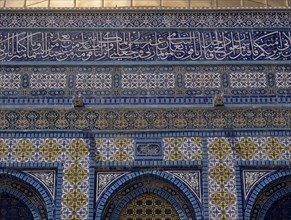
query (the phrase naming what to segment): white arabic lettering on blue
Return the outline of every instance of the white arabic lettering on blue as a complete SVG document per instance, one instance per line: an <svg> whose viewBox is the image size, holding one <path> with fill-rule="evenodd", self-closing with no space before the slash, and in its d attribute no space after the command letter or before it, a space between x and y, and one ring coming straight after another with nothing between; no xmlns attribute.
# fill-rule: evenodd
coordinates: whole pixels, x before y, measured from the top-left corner
<svg viewBox="0 0 291 220"><path fill-rule="evenodd" d="M155 31L151 32L145 31L126 31L122 32L114 31L109 32L21 32L17 33L11 32L2 32L0 35L0 61L90 61L107 60L118 61L125 60L129 61L133 60L158 61L166 60L170 61L223 60L291 60L291 31L163 31L159 32Z"/></svg>

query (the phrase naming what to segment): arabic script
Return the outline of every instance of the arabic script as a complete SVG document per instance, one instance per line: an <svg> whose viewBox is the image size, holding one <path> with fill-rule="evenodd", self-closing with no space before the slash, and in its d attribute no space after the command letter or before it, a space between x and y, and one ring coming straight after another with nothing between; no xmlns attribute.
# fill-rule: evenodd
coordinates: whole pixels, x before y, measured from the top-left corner
<svg viewBox="0 0 291 220"><path fill-rule="evenodd" d="M291 54L291 31L229 31L141 31L79 32L67 32L63 31L53 32L4 32L0 33L0 61L96 61L105 60L120 61L124 60L131 61L161 61L165 60L172 61L204 61L211 60L215 61L226 60L290 60Z"/></svg>

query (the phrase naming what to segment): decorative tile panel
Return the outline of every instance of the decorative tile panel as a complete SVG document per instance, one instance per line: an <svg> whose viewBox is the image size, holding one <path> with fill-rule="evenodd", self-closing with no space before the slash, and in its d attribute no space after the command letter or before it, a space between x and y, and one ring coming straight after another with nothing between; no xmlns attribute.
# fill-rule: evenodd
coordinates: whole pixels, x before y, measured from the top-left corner
<svg viewBox="0 0 291 220"><path fill-rule="evenodd" d="M201 160L202 158L202 142L201 138L196 138L192 137L192 138L181 137L179 138L167 138L163 139L164 143L164 160L176 161L191 160Z"/></svg>
<svg viewBox="0 0 291 220"><path fill-rule="evenodd" d="M21 87L21 80L22 82L21 75L19 74L10 74L6 73L8 74L0 74L0 88L3 89L17 89Z"/></svg>
<svg viewBox="0 0 291 220"><path fill-rule="evenodd" d="M52 32L46 31L37 31L1 32L0 37L0 48L1 52L0 61L4 62L17 61L32 61L39 62L40 60L53 61L234 61L285 61L291 59L291 47L288 45L291 32L287 30L260 30L250 31L241 29L237 30L228 29L223 31L217 29L213 30L177 30L173 31L155 30L137 30L133 31L129 30L117 31L99 31L95 32L89 31L56 31ZM22 50L15 50L9 46L13 40L17 48L21 46ZM261 84L250 79L247 84L250 86L254 84L259 85ZM282 48L281 44L288 44Z"/></svg>
<svg viewBox="0 0 291 220"><path fill-rule="evenodd" d="M112 12L100 11L89 12L85 11L77 15L71 11L61 12L63 11L54 12L50 12L48 17L48 12L38 12L32 11L26 12L22 12L21 16L15 15L15 12L3 11L1 12L0 21L0 27L3 28L32 27L37 28L41 27L66 28L74 28L78 27L83 28L156 28L175 28L179 27L184 28L191 28L204 27L208 28L231 27L241 28L268 27L285 27L289 28L291 23L291 14L289 10L278 10L262 9L258 12L257 10L253 11L247 10L239 10L219 11L209 10L207 13L196 10L170 11L165 12L160 10L149 10L145 12L138 10L123 10L121 9L113 14L116 16L112 16Z"/></svg>
<svg viewBox="0 0 291 220"><path fill-rule="evenodd" d="M39 180L43 183L44 183L47 188L51 194L54 199L55 193L56 187L55 189L56 174L55 170L30 170L28 171L24 171L26 172L33 176Z"/></svg>
<svg viewBox="0 0 291 220"><path fill-rule="evenodd" d="M163 144L161 140L160 139L146 140L142 139L140 140L135 140L135 160L162 160L163 158Z"/></svg>
<svg viewBox="0 0 291 220"><path fill-rule="evenodd" d="M291 73L289 72L280 72L276 73L276 86L280 88L290 88L291 86Z"/></svg>
<svg viewBox="0 0 291 220"><path fill-rule="evenodd" d="M230 86L233 88L265 88L267 84L266 74L264 73L255 73L257 72L251 73L245 73L241 72L243 73L231 73L230 76Z"/></svg>
<svg viewBox="0 0 291 220"><path fill-rule="evenodd" d="M109 184L116 180L123 175L124 175L129 172L97 172L96 177L97 181L96 188L97 186L96 193L96 200L99 197L103 190L105 190L107 186L111 185Z"/></svg>
<svg viewBox="0 0 291 220"><path fill-rule="evenodd" d="M76 88L79 89L110 89L112 86L112 75L109 73L105 73L93 74L87 73L89 74L77 74L76 77Z"/></svg>
<svg viewBox="0 0 291 220"><path fill-rule="evenodd" d="M53 73L55 74L50 74L44 73L46 74L32 74L30 77L30 84L31 88L36 89L63 89L67 86L66 81L67 83L66 74L60 74Z"/></svg>
<svg viewBox="0 0 291 220"><path fill-rule="evenodd" d="M267 160L289 160L290 156L289 147L291 144L291 138L287 137L245 137L233 139L232 145L234 144L233 148L235 149L239 157L243 160L260 160L258 161Z"/></svg>
<svg viewBox="0 0 291 220"><path fill-rule="evenodd" d="M89 150L88 148L90 141L81 139L68 139L64 138L56 139L44 139L40 138L38 139L34 138L28 139L0 139L0 143L2 143L2 157L0 157L0 162L8 163L19 162L59 162L63 163L64 168L63 173L62 185L61 214L61 219L69 219L75 212L75 219L87 219L89 214L88 204L89 198ZM36 170L32 171L26 171L42 181L48 187L49 191L53 192L54 182L51 173L47 173L46 171ZM75 145L78 144L82 150L78 150L74 153L71 152ZM83 149L87 147L87 151Z"/></svg>
<svg viewBox="0 0 291 220"><path fill-rule="evenodd" d="M201 199L201 194L200 177L200 172L198 171L170 171L168 172L177 177L181 180L186 183L199 199Z"/></svg>
<svg viewBox="0 0 291 220"><path fill-rule="evenodd" d="M199 108L166 108L162 107L160 108L112 109L97 109L83 108L82 111L75 109L53 109L55 110L43 109L28 110L16 109L18 111L2 109L0 111L0 130L23 130L27 129L34 130L44 129L65 130L105 130L109 131L128 130L137 130L178 129L202 129L209 128L213 129L238 128L238 129L245 128L290 128L291 124L290 108L286 107L277 108L273 107L264 108L260 107L256 108Z"/></svg>
<svg viewBox="0 0 291 220"><path fill-rule="evenodd" d="M263 66L259 65L247 65L234 67L226 65L189 65L185 66L179 65L157 65L144 67L131 65L127 66L117 66L113 67L105 66L88 66L84 67L78 66L40 66L42 67L18 66L13 67L1 65L0 70L0 102L8 103L12 105L25 103L28 104L53 104L57 103L69 105L73 96L81 96L87 104L101 104L103 105L115 103L130 104L148 104L148 99L153 104L212 104L212 98L218 94L224 94L225 97L231 98L231 101L225 100L225 102L238 104L247 103L269 104L275 102L287 103L290 93L289 76L291 71L291 67L278 65ZM50 101L46 98L54 98L59 100ZM273 101L274 95L278 97Z"/></svg>
<svg viewBox="0 0 291 220"><path fill-rule="evenodd" d="M96 139L95 153L95 157L96 161L133 161L134 159L134 146L133 139L129 138L111 138L107 139L105 138Z"/></svg>
<svg viewBox="0 0 291 220"><path fill-rule="evenodd" d="M209 201L209 213L210 219L238 219L237 200L235 174L235 156L232 149L230 142L227 138L208 138L208 159L209 163L208 167Z"/></svg>
<svg viewBox="0 0 291 220"><path fill-rule="evenodd" d="M199 72L201 73L186 73L185 76L185 87L187 88L191 88L195 89L200 88L220 88L221 86L221 75L218 73L203 73Z"/></svg>
<svg viewBox="0 0 291 220"><path fill-rule="evenodd" d="M274 171L272 170L244 170L243 173L244 192L245 194L244 193L245 199L252 188L256 183L267 175Z"/></svg>
<svg viewBox="0 0 291 220"><path fill-rule="evenodd" d="M175 74L171 73L151 73L135 74L132 73L128 74L122 74L121 83L121 87L124 89L135 89L139 88L146 89L160 89L175 88L175 78L176 80Z"/></svg>

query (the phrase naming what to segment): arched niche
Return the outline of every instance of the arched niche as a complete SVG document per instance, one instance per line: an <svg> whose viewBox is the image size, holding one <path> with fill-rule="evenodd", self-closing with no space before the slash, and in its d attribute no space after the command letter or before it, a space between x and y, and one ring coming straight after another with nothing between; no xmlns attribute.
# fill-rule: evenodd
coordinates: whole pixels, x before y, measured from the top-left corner
<svg viewBox="0 0 291 220"><path fill-rule="evenodd" d="M16 202L19 202L19 205L24 208L26 207L32 215L34 220L44 220L48 219L49 220L54 219L54 205L53 200L50 194L47 190L45 186L37 180L29 175L20 171L14 170L4 169L0 169L0 195L2 199L2 202L5 202L5 198L7 198L7 202L12 199Z"/></svg>
<svg viewBox="0 0 291 220"><path fill-rule="evenodd" d="M248 197L246 201L246 206L244 214L244 220L254 220L265 219L272 209L277 205L279 208L280 201L283 201L287 199L291 199L291 170L287 169L282 170L278 170L277 172L273 173L260 181L256 185L252 190ZM291 219L291 211L290 213L289 219ZM278 219L281 219L279 215L278 214Z"/></svg>
<svg viewBox="0 0 291 220"><path fill-rule="evenodd" d="M111 220L112 219L120 219L120 217L126 208L127 210L131 203L142 197L148 196L151 197L158 198L166 204L168 209L170 210L174 220L177 213L178 219L186 219L191 220L198 219L202 219L201 205L198 199L189 187L180 180L168 173L160 171L136 171L123 176L116 180L102 193L97 202L95 215L95 219ZM147 206L145 204L142 213L146 213ZM158 218L158 214L156 217L152 212L151 216Z"/></svg>

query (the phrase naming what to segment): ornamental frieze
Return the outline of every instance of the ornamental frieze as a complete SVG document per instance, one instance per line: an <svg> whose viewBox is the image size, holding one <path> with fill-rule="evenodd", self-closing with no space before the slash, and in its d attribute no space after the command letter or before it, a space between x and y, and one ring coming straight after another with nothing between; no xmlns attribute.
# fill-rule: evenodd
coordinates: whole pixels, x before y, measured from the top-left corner
<svg viewBox="0 0 291 220"><path fill-rule="evenodd" d="M5 130L19 130L28 129L33 130L38 129L47 130L51 129L58 130L100 130L104 131L119 130L142 130L185 129L222 129L233 128L237 129L242 128L291 128L291 108L229 108L221 107L203 109L197 108L169 108L165 109L161 108L127 109L99 109L101 110L83 108L51 110L50 109L26 110L0 110L0 129Z"/></svg>
<svg viewBox="0 0 291 220"><path fill-rule="evenodd" d="M178 31L144 31L136 30L134 31L79 31L75 32L65 31L46 31L28 32L24 31L16 32L2 32L0 35L0 61L4 62L15 61L123 61L265 61L285 61L291 59L291 32L278 30L259 30L253 31L241 30L220 30L200 31L192 30Z"/></svg>

